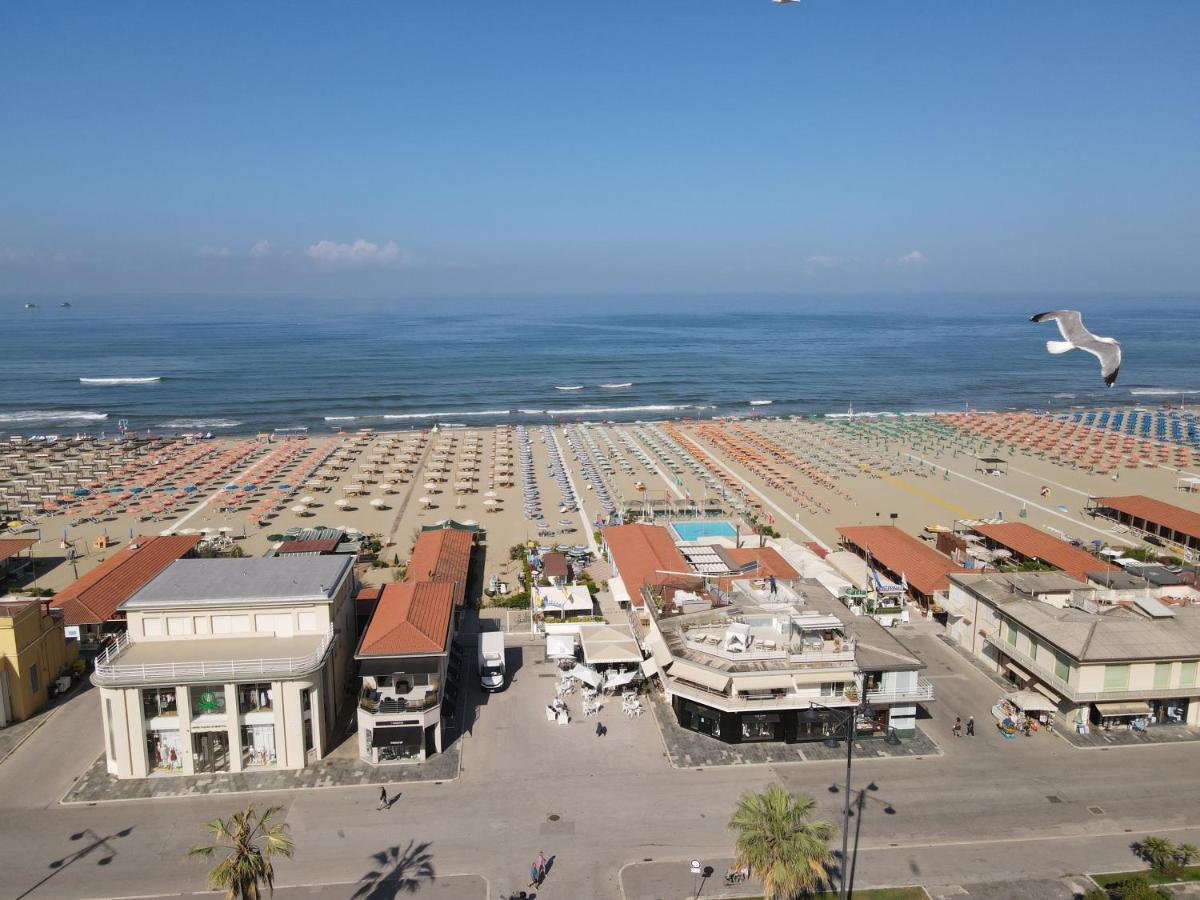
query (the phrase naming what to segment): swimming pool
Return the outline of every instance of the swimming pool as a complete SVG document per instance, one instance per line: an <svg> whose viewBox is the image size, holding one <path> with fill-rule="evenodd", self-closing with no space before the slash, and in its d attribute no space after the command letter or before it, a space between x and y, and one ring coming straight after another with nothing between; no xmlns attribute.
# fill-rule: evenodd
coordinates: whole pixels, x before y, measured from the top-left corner
<svg viewBox="0 0 1200 900"><path fill-rule="evenodd" d="M687 542L692 542L706 538L717 537L736 538L737 532L734 526L728 521L697 521L693 522L675 522L670 525L680 541Z"/></svg>

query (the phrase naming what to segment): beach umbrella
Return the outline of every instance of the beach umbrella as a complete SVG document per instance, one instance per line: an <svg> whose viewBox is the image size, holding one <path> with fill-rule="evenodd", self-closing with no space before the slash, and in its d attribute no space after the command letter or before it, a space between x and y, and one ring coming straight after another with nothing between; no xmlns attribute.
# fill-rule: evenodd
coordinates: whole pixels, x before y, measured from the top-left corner
<svg viewBox="0 0 1200 900"><path fill-rule="evenodd" d="M335 506L341 509L345 509L350 506L350 501L344 498L342 498L335 501Z"/></svg>
<svg viewBox="0 0 1200 900"><path fill-rule="evenodd" d="M498 501L493 498L488 498L483 501L483 505L490 508L494 507L498 505Z"/></svg>
<svg viewBox="0 0 1200 900"><path fill-rule="evenodd" d="M377 509L381 509L385 508L385 503L382 499L378 498L374 498L369 501L369 503L372 507Z"/></svg>
<svg viewBox="0 0 1200 900"><path fill-rule="evenodd" d="M298 514L303 514L307 512L307 507L301 504L296 505L291 507L291 511Z"/></svg>
<svg viewBox="0 0 1200 900"><path fill-rule="evenodd" d="M485 498L492 499L496 498L498 496L497 492L493 490L490 490L485 493Z"/></svg>
<svg viewBox="0 0 1200 900"><path fill-rule="evenodd" d="M426 496L421 496L423 497L418 498L418 503L423 506L428 506L432 504L432 499Z"/></svg>
<svg viewBox="0 0 1200 900"><path fill-rule="evenodd" d="M303 497L298 501L302 504L307 505L311 504L315 502L315 498L311 496L307 495Z"/></svg>

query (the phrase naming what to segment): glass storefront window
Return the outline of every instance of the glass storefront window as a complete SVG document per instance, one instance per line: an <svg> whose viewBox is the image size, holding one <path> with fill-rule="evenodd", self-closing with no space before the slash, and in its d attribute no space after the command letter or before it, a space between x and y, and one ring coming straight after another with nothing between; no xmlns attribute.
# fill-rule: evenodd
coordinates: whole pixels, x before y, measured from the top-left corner
<svg viewBox="0 0 1200 900"><path fill-rule="evenodd" d="M243 764L247 767L257 767L275 765L277 761L275 739L275 729L273 725L246 725L241 728L241 739L243 754Z"/></svg>
<svg viewBox="0 0 1200 900"><path fill-rule="evenodd" d="M215 685L198 685L189 687L192 716L197 716L209 714L226 714L225 692L224 685L217 684Z"/></svg>
<svg viewBox="0 0 1200 900"><path fill-rule="evenodd" d="M746 714L741 717L742 735L742 741L770 741L778 739L780 735L782 718L779 714Z"/></svg>
<svg viewBox="0 0 1200 900"><path fill-rule="evenodd" d="M181 770L183 765L182 758L180 734L180 730L151 730L147 736L147 756L149 771L154 772L175 772Z"/></svg>
<svg viewBox="0 0 1200 900"><path fill-rule="evenodd" d="M238 684L238 690L239 712L243 714L253 712L271 711L273 707L273 694L270 683L255 683L251 684Z"/></svg>
<svg viewBox="0 0 1200 900"><path fill-rule="evenodd" d="M146 720L166 716L178 716L176 693L175 688L150 688L142 690L143 715Z"/></svg>

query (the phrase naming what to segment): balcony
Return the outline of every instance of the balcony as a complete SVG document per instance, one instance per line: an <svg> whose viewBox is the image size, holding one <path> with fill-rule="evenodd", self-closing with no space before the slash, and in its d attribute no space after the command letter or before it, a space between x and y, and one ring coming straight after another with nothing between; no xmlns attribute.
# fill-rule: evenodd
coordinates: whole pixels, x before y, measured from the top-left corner
<svg viewBox="0 0 1200 900"><path fill-rule="evenodd" d="M142 641L131 640L126 632L96 660L92 683L102 687L274 680L298 678L318 670L325 662L336 639L331 627L325 634L304 635L282 638L273 636L225 638L188 638Z"/></svg>
<svg viewBox="0 0 1200 900"><path fill-rule="evenodd" d="M399 714L424 711L436 707L440 701L438 685L430 686L416 687L405 693L399 693L391 688L364 688L359 698L359 707L370 714Z"/></svg>
<svg viewBox="0 0 1200 900"><path fill-rule="evenodd" d="M911 688L899 690L881 690L867 691L866 700L872 704L893 704L932 701L934 697L934 685L926 679L918 679L917 685Z"/></svg>
<svg viewBox="0 0 1200 900"><path fill-rule="evenodd" d="M849 699L843 694L828 696L817 694L782 694L769 697L743 694L731 694L719 692L695 684L669 678L668 685L669 692L704 705L732 712L760 710L807 709L814 705L851 708L856 705L856 701Z"/></svg>

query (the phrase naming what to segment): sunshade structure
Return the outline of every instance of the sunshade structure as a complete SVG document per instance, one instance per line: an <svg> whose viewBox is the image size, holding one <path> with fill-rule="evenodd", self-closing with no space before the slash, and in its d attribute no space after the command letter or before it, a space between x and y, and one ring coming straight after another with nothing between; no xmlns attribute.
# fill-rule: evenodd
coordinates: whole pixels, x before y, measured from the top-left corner
<svg viewBox="0 0 1200 900"><path fill-rule="evenodd" d="M640 664L642 656L630 625L598 624L580 626L580 641L583 651L584 660L588 665L611 664Z"/></svg>
<svg viewBox="0 0 1200 900"><path fill-rule="evenodd" d="M1057 710L1057 705L1051 700L1038 692L1029 690L1022 690L1005 695L1005 699L1026 713L1041 712L1053 712Z"/></svg>

